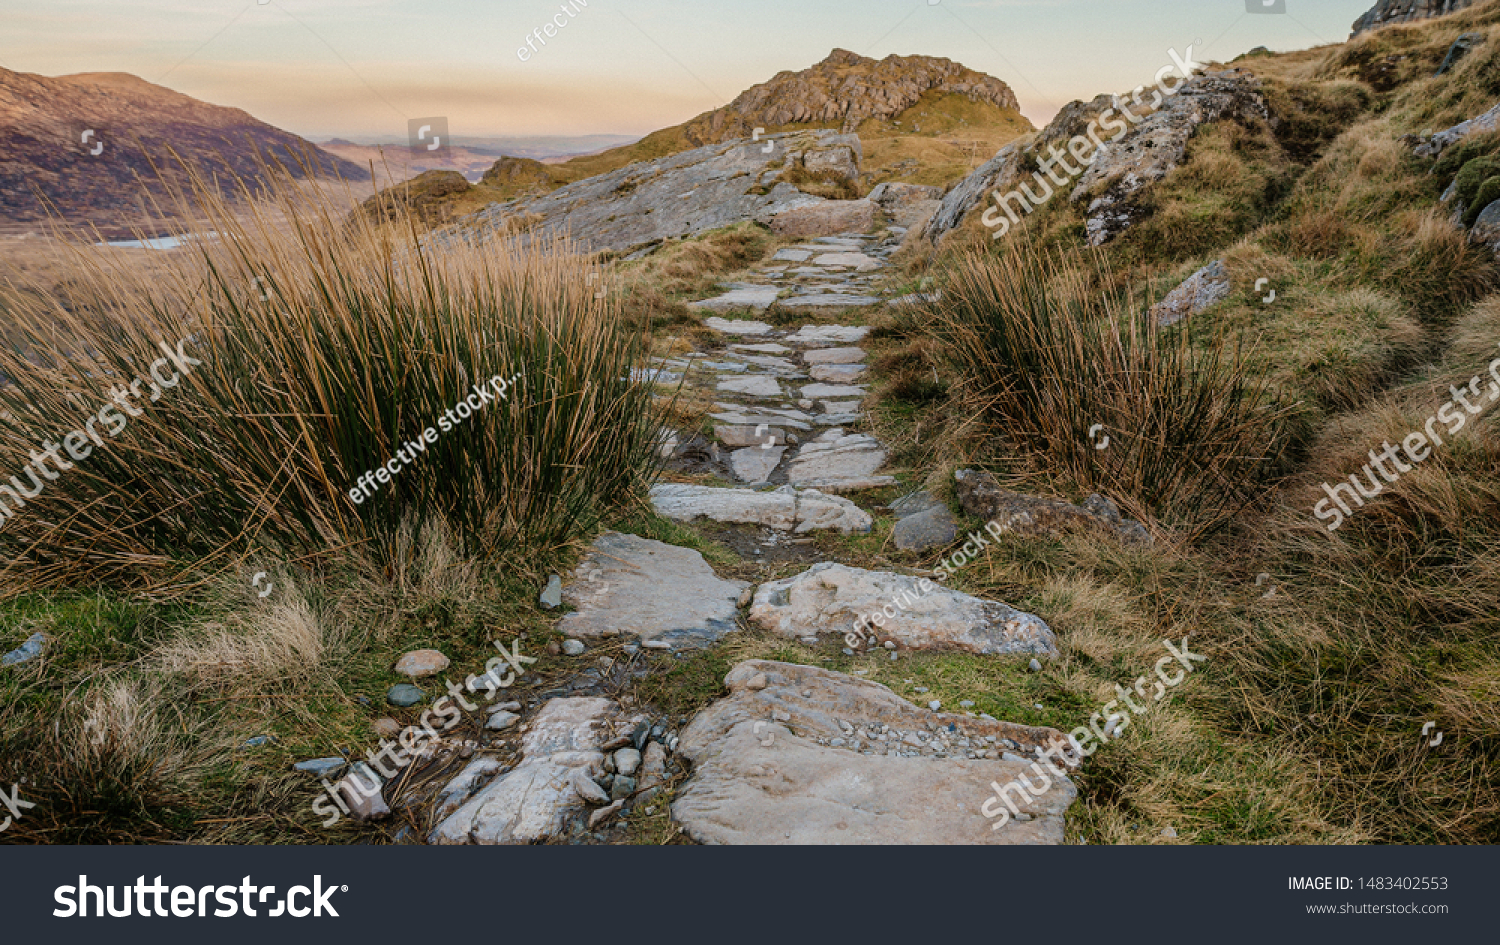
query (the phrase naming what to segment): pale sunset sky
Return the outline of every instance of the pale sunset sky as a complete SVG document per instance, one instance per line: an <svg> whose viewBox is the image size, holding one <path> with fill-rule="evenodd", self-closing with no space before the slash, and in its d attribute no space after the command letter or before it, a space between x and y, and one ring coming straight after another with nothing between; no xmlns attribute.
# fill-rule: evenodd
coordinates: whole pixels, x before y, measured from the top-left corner
<svg viewBox="0 0 1500 945"><path fill-rule="evenodd" d="M1013 88L1027 117L1040 126L1068 101L1138 86L1170 61L1168 47L1226 61L1259 44L1281 51L1346 40L1350 25L1375 0L585 0L439 0L0 0L0 68L32 73L127 72L211 103L244 109L261 120L317 141L332 135L378 135L404 141L409 118L444 115L457 136L643 134L723 105L744 89L781 71L805 69L839 46L876 59L894 53L945 57L1002 79Z"/></svg>

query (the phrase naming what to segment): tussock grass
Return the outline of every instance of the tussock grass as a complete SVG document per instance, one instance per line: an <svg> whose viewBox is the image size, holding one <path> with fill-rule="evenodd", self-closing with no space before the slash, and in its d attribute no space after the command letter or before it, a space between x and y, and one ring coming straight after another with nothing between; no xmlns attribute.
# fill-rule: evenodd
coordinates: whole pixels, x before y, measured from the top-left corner
<svg viewBox="0 0 1500 945"><path fill-rule="evenodd" d="M959 262L935 311L940 334L963 373L966 394L1003 434L1033 451L1089 489L1102 488L1136 508L1198 528L1212 528L1238 511L1278 472L1293 445L1288 409L1276 403L1266 381L1253 377L1244 356L1215 347L1199 352L1181 332L1159 332L1145 325L1129 298L1092 290L1077 267L1012 249L999 266L977 255ZM1109 449L1099 450L1089 432L1099 424L1112 436Z"/></svg>
<svg viewBox="0 0 1500 945"><path fill-rule="evenodd" d="M636 490L649 472L655 426L649 391L627 379L642 350L640 338L622 326L618 307L590 289L587 266L562 243L528 252L513 244L422 240L418 224L376 227L326 200L294 208L289 188L276 194L293 226L278 230L263 213L239 217L221 197L202 187L178 198L201 208L220 238L198 241L165 273L148 278L100 251L76 245L71 252L91 302L88 314L19 297L11 302L11 344L0 350L0 369L12 382L0 391L0 463L18 473L40 441L73 430L160 355L157 344L195 336L183 350L203 362L103 447L48 487L0 531L0 548L10 569L46 586L94 579L173 581L175 561L216 564L252 545L299 557L354 546L380 564L390 562L406 514L443 522L465 555L492 555L523 547L554 548L589 530L610 507ZM360 476L381 466L479 386L494 378L511 381L510 394L444 432L370 500L356 505L347 494Z"/></svg>

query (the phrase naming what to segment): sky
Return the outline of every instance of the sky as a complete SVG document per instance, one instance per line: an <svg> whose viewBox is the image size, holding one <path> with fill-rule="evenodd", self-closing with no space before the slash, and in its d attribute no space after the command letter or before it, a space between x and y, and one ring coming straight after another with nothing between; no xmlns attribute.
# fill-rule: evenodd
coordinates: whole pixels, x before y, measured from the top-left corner
<svg viewBox="0 0 1500 945"><path fill-rule="evenodd" d="M1172 62L1168 48L1226 61L1259 44L1281 52L1346 40L1350 25L1375 0L128 0L0 0L0 68L46 75L123 71L211 103L242 108L263 121L318 141L331 136L372 135L404 141L410 118L444 117L453 136L640 134L677 124L732 100L739 92L782 71L805 69L840 47L877 59L892 54L943 56L1004 80L1014 90L1028 119L1040 126L1068 101L1135 87Z"/></svg>

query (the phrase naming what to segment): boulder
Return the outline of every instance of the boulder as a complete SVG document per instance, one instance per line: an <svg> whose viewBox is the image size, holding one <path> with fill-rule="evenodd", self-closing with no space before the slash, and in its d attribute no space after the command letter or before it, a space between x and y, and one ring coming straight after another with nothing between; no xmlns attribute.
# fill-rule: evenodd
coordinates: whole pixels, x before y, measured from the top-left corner
<svg viewBox="0 0 1500 945"><path fill-rule="evenodd" d="M1215 260L1197 271L1149 309L1148 315L1160 327L1165 327L1176 323L1189 316L1198 314L1230 294L1231 287L1229 274L1222 260Z"/></svg>
<svg viewBox="0 0 1500 945"><path fill-rule="evenodd" d="M679 789L671 814L693 840L711 844L831 844L1030 845L1063 843L1066 812L1077 792L1066 775L1037 775L1028 761L990 747L1008 740L1026 755L1063 741L1058 731L929 711L910 704L882 685L822 669L753 659L736 665L724 678L731 694L698 714L683 732L678 751L693 763L692 775ZM982 811L996 788L1024 776L1042 792L1020 806L1026 818L1010 818L1000 827Z"/></svg>
<svg viewBox="0 0 1500 945"><path fill-rule="evenodd" d="M891 532L898 550L915 551L946 547L954 542L957 534L957 521L944 503L927 493L918 493L913 497L892 506L900 517Z"/></svg>
<svg viewBox="0 0 1500 945"><path fill-rule="evenodd" d="M517 238L524 244L547 242L569 233L583 252L626 251L670 239L682 238L746 221L771 218L791 210L820 204L824 199L806 194L787 182L777 182L767 190L761 184L773 161L790 168L799 165L833 176L852 179L857 175L860 146L857 136L819 130L772 135L773 147L745 138L723 141L649 161L640 162L558 188L550 193L495 204L467 218L477 236L503 235L513 231L518 220L527 224Z"/></svg>
<svg viewBox="0 0 1500 945"><path fill-rule="evenodd" d="M1236 69L1202 75L1181 82L1175 94L1163 97L1163 105L1128 130L1118 141L1104 140L1069 197L1074 201L1089 198L1086 227L1090 245L1101 245L1123 232L1141 218L1132 198L1142 190L1166 177L1184 158L1189 140L1200 125L1228 119L1269 121L1269 112L1261 95L1259 81L1250 73Z"/></svg>
<svg viewBox="0 0 1500 945"><path fill-rule="evenodd" d="M1414 149L1415 155L1438 158L1446 148L1473 134L1492 131L1500 126L1500 103L1480 115L1438 132L1429 139L1418 144Z"/></svg>
<svg viewBox="0 0 1500 945"><path fill-rule="evenodd" d="M819 203L805 205L782 211L768 218L766 222L772 231L782 236L805 237L831 235L842 232L863 232L873 228L875 221L875 205L868 199L854 200L824 200Z"/></svg>
<svg viewBox="0 0 1500 945"><path fill-rule="evenodd" d="M1389 25L1411 22L1460 11L1473 5L1478 0L1379 0L1374 6L1356 20L1352 26L1351 38L1367 31Z"/></svg>
<svg viewBox="0 0 1500 945"><path fill-rule="evenodd" d="M1003 604L951 590L928 579L851 567L825 561L793 577L763 584L756 590L750 610L750 620L768 631L792 638L830 634L842 637L860 624L882 640L891 640L901 646L914 649L955 649L984 654L1031 654L1049 657L1057 656L1055 635L1041 619Z"/></svg>
<svg viewBox="0 0 1500 945"><path fill-rule="evenodd" d="M1473 242L1488 246L1498 259L1500 259L1500 199L1488 204L1478 217L1469 234L1469 239Z"/></svg>
<svg viewBox="0 0 1500 945"><path fill-rule="evenodd" d="M865 532L871 528L872 517L848 500L810 489L800 490L787 486L765 492L680 484L659 484L650 489L650 497L657 514L679 521L690 522L701 517L724 523L754 524L801 534L820 529L834 529L842 533Z"/></svg>
<svg viewBox="0 0 1500 945"><path fill-rule="evenodd" d="M958 470L955 474L957 496L964 511L970 515L988 520L996 535L1005 533L1053 535L1076 527L1101 527L1110 531L1127 543L1152 544L1151 534L1138 522L1124 518L1112 501L1098 494L1091 495L1081 507L1061 500L1028 496L1002 488L990 473L972 470Z"/></svg>
<svg viewBox="0 0 1500 945"><path fill-rule="evenodd" d="M585 802L578 785L604 775L604 746L631 732L640 719L625 716L613 701L602 698L556 698L544 704L522 735L520 762L508 772L498 776L439 823L428 839L432 844L506 844L538 842L563 833L570 819L583 811ZM461 795L479 776L467 769L445 787L439 798Z"/></svg>
<svg viewBox="0 0 1500 945"><path fill-rule="evenodd" d="M565 587L564 600L577 609L561 618L556 629L569 637L634 636L646 642L656 641L676 646L708 644L736 628L737 602L746 582L719 579L697 551L627 534L608 532L598 538L574 572L572 583Z"/></svg>

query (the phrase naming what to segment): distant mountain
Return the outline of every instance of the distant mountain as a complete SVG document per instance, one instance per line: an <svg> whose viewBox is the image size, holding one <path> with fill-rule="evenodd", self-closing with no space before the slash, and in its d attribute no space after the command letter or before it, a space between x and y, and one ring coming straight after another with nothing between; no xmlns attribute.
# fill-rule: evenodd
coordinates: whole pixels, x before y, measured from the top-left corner
<svg viewBox="0 0 1500 945"><path fill-rule="evenodd" d="M121 235L129 226L145 222L142 181L159 198L165 194L164 180L185 180L178 158L226 186L235 178L257 183L263 176L256 157L282 162L297 177L305 176L304 161L314 176L339 175L350 181L370 180L368 170L322 151L302 138L257 120L242 110L209 104L122 72L49 77L0 69L0 221L11 224L43 221L51 210L71 224L92 224L108 235Z"/></svg>
<svg viewBox="0 0 1500 945"><path fill-rule="evenodd" d="M1458 12L1474 5L1479 0L1381 0L1353 24L1351 36L1382 26L1416 21Z"/></svg>

